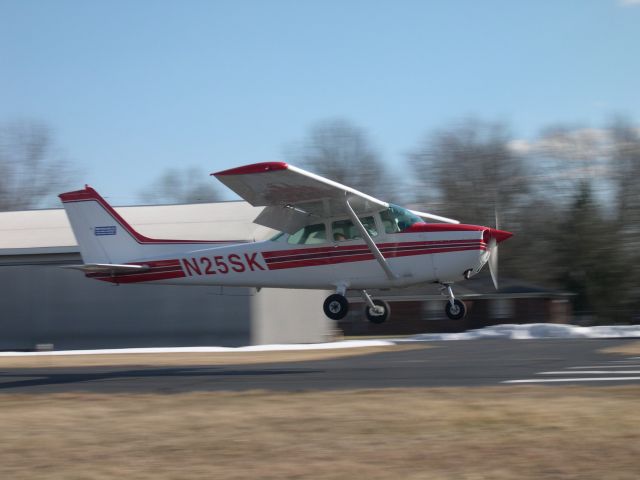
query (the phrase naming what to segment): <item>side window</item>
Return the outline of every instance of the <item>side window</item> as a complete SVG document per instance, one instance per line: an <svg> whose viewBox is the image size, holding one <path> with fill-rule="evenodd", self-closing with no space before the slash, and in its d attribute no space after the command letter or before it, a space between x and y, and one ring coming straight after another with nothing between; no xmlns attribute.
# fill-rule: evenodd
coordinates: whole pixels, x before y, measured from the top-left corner
<svg viewBox="0 0 640 480"><path fill-rule="evenodd" d="M338 221L335 221L332 223L333 241L342 241L349 240L354 238L354 232L355 228L350 220L342 220Z"/></svg>
<svg viewBox="0 0 640 480"><path fill-rule="evenodd" d="M373 216L359 218L365 228L368 232L370 236L374 237L378 235L378 232L376 227L375 220Z"/></svg>
<svg viewBox="0 0 640 480"><path fill-rule="evenodd" d="M326 228L324 224L316 224L312 225L308 225L302 228L290 236L287 240L289 244L318 244L326 242Z"/></svg>
<svg viewBox="0 0 640 480"><path fill-rule="evenodd" d="M361 237L360 233L357 227L353 224L351 220L341 220L332 222L333 241L342 241L356 239L360 239ZM374 217L371 216L367 217L359 218L365 228L372 237L377 236L378 234L375 224Z"/></svg>

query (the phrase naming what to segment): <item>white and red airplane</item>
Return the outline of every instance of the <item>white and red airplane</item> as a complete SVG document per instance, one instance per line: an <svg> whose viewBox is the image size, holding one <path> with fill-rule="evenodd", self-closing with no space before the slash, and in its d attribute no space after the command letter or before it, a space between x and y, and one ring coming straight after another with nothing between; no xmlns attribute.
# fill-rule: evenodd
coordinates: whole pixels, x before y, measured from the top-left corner
<svg viewBox="0 0 640 480"><path fill-rule="evenodd" d="M150 282L158 284L296 288L335 290L324 302L324 312L331 319L338 320L345 317L350 307L345 296L347 290L360 290L366 304L365 313L370 322L381 323L388 319L391 310L385 301L372 299L366 290L372 288L399 288L417 284L438 283L448 298L445 310L450 319L462 319L467 312L464 303L454 297L451 284L475 275L488 262L497 289L497 245L513 234L490 227L461 224L456 220L406 209L377 199L346 186L285 163L269 162L244 166L211 174L252 205L265 207L253 222L281 231L270 240L255 242L192 241L151 239L138 233L92 188L64 193L60 195L79 246L84 264L71 266L84 272L87 277L118 284Z"/></svg>

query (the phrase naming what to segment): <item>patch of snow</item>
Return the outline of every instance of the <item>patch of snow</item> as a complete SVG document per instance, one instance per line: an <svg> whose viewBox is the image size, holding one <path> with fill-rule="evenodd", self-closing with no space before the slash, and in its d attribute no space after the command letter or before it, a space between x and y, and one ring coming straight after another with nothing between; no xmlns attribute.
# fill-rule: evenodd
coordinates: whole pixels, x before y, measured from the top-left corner
<svg viewBox="0 0 640 480"><path fill-rule="evenodd" d="M435 341L470 340L488 338L505 338L517 340L555 338L627 338L640 337L640 325L622 325L583 327L571 325L537 323L539 324L506 324L493 326L457 333L447 333L421 334L406 338L400 341Z"/></svg>
<svg viewBox="0 0 640 480"><path fill-rule="evenodd" d="M366 347L391 346L407 342L426 341L424 342L502 338L517 340L555 338L627 338L640 337L640 325L627 325L582 327L570 325L552 324L504 324L458 333L447 333L421 334L399 339L377 340L354 340L314 344L286 344L260 345L240 347L219 347L211 346L189 347L145 348L133 348L113 349L24 352L0 352L0 357L25 356L91 355L154 353L212 353L321 350Z"/></svg>

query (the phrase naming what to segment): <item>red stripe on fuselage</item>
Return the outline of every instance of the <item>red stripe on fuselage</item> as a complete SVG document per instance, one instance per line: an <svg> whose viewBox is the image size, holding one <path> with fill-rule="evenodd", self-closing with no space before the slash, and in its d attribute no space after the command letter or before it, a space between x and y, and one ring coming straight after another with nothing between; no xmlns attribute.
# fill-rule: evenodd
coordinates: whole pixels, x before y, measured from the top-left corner
<svg viewBox="0 0 640 480"><path fill-rule="evenodd" d="M374 255L368 252L360 254L354 254L347 256L334 257L326 255L303 259L297 258L267 263L269 270L274 270L303 267L328 265L353 262L374 260ZM440 254L463 251L471 251L473 250L486 251L486 247L483 243L471 246L454 246L434 248L423 247L418 249L401 249L383 253L384 258L391 258L422 255Z"/></svg>
<svg viewBox="0 0 640 480"><path fill-rule="evenodd" d="M324 248L320 249L314 248L290 251L297 253L286 255L287 251L273 252L265 252L263 255L267 264L272 264L282 262L297 260L303 260L330 257L345 257L353 255L370 253L368 246L358 245L360 246ZM471 247L478 248L486 245L482 240L476 239L474 240L438 241L422 242L412 242L388 244L380 244L378 246L383 256L397 256L394 252L403 251L422 250L426 248L432 249L458 247ZM278 254L278 256L271 255L274 253Z"/></svg>
<svg viewBox="0 0 640 480"><path fill-rule="evenodd" d="M265 259L274 259L278 257L287 257L299 255L320 254L338 251L348 253L363 250L369 251L367 245L360 245L313 247L309 248L293 249L265 252L262 254ZM407 248L417 246L429 246L459 244L470 244L485 243L480 239L461 239L457 240L418 241L410 242L404 242L382 243L376 245L381 250L392 248Z"/></svg>
<svg viewBox="0 0 640 480"><path fill-rule="evenodd" d="M148 282L162 280L181 278L185 277L183 270L174 270L176 271L158 272L147 272L124 275L120 275L100 277L96 277L95 279L112 283L131 283Z"/></svg>

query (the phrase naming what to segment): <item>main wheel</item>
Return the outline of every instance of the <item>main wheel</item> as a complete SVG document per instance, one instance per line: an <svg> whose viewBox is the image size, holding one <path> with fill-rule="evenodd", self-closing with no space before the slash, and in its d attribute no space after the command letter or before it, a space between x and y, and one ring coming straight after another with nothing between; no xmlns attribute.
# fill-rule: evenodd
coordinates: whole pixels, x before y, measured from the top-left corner
<svg viewBox="0 0 640 480"><path fill-rule="evenodd" d="M385 301L378 299L373 300L373 302L377 306L382 307L383 310L382 313L378 313L372 308L368 306L365 306L365 314L369 322L377 324L383 323L389 318L390 314L390 308L389 304Z"/></svg>
<svg viewBox="0 0 640 480"><path fill-rule="evenodd" d="M467 313L467 309L465 305L462 301L455 299L452 306L451 301L447 301L445 308L446 315L453 320L459 320L465 317L466 313Z"/></svg>
<svg viewBox="0 0 640 480"><path fill-rule="evenodd" d="M349 309L349 305L347 299L343 295L337 294L331 294L324 302L323 307L325 315L331 319L335 320L339 320L343 318L347 315Z"/></svg>

